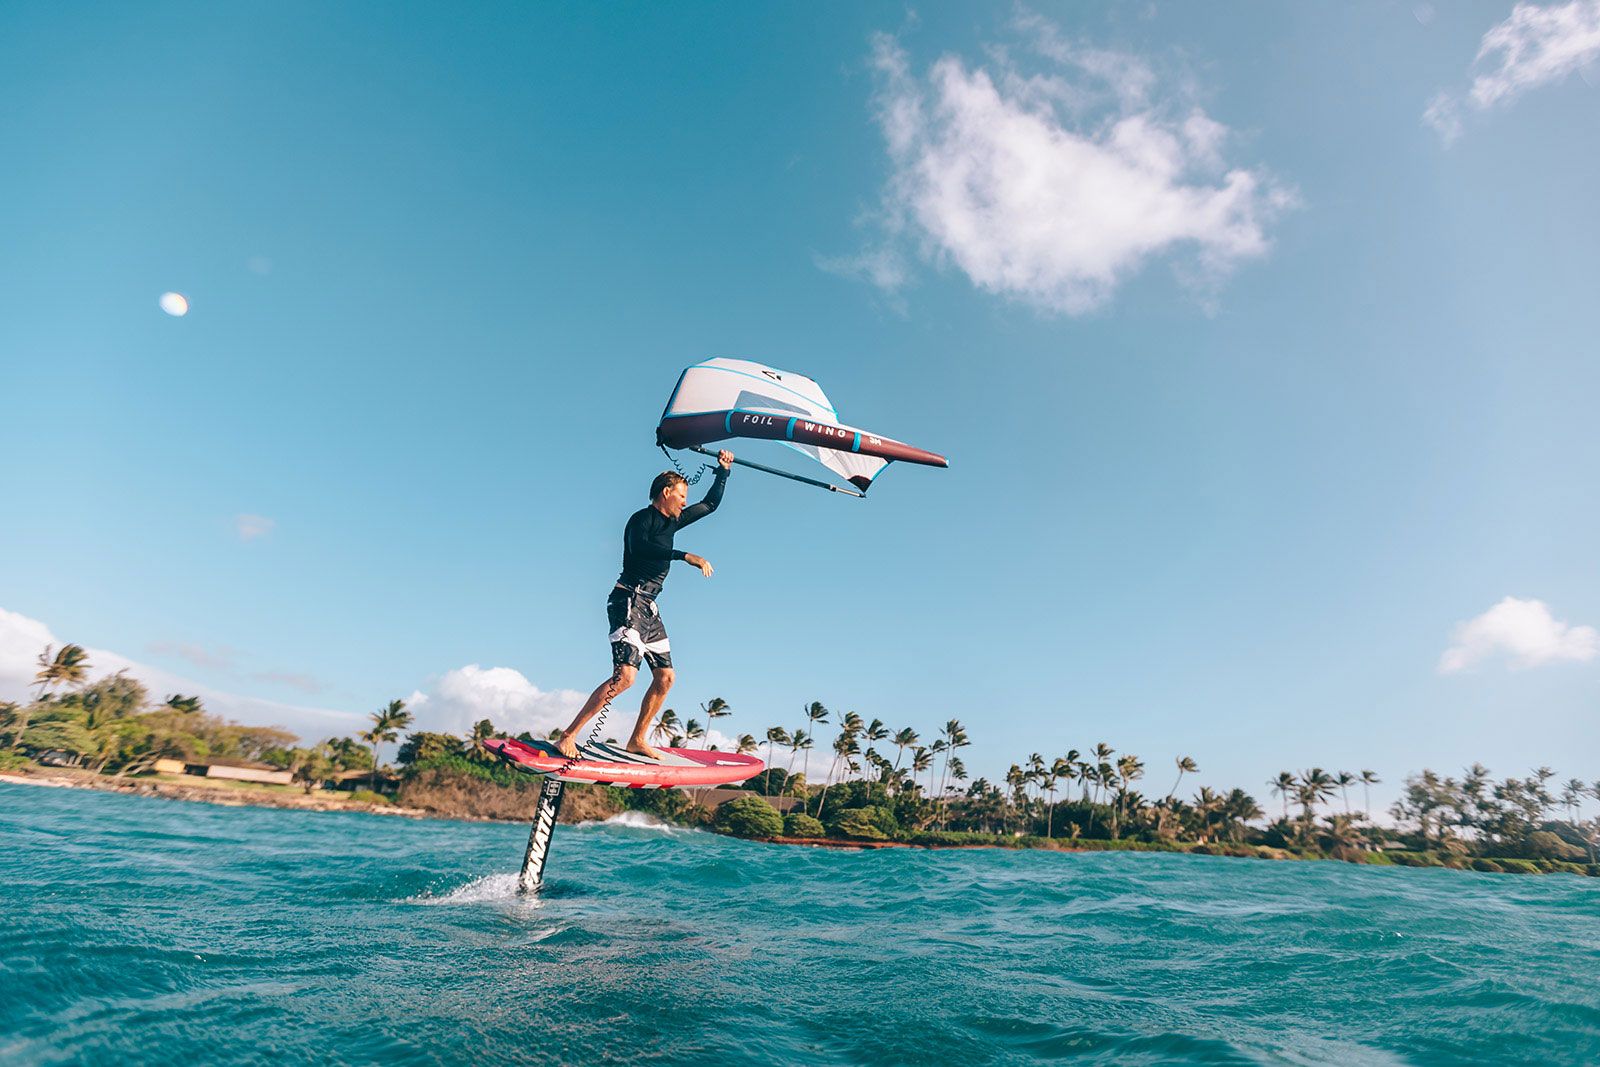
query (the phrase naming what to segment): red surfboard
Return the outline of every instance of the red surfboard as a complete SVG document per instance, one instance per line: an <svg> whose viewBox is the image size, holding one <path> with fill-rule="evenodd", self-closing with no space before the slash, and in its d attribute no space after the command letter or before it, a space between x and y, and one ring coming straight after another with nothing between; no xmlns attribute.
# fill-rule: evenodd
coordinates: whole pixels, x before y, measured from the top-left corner
<svg viewBox="0 0 1600 1067"><path fill-rule="evenodd" d="M664 758L659 762L627 751L619 746L597 743L580 746L580 757L575 761L563 756L550 741L529 743L513 738L490 738L481 742L484 748L524 771L553 776L562 781L622 786L630 788L658 788L680 786L711 786L742 782L762 772L765 763L756 757L718 750L661 748Z"/></svg>

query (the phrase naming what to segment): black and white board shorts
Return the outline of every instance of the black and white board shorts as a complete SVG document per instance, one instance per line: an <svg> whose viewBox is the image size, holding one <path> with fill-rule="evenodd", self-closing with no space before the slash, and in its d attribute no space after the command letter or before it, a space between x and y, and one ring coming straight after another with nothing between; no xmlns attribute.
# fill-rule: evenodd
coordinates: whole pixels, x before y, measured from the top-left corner
<svg viewBox="0 0 1600 1067"><path fill-rule="evenodd" d="M638 667L643 660L653 669L672 667L669 639L654 598L620 586L613 589L607 600L607 615L614 666Z"/></svg>

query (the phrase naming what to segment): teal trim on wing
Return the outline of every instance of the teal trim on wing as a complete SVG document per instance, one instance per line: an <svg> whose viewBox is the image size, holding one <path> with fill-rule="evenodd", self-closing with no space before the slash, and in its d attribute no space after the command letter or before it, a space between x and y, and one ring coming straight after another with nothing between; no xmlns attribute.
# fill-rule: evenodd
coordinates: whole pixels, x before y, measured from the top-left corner
<svg viewBox="0 0 1600 1067"><path fill-rule="evenodd" d="M861 435L860 432L855 432L851 450L853 452L859 452L859 447L861 439Z"/></svg>
<svg viewBox="0 0 1600 1067"><path fill-rule="evenodd" d="M786 439L792 440L794 427L797 421L797 418L791 418L787 424L786 433Z"/></svg>

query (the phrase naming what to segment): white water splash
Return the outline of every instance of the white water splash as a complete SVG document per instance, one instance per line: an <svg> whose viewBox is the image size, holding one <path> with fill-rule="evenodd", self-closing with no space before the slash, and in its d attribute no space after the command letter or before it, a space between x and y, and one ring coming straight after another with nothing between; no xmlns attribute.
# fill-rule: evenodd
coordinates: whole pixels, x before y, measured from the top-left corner
<svg viewBox="0 0 1600 1067"><path fill-rule="evenodd" d="M531 907L540 907L538 896L524 895L518 893L518 875L514 873L497 873L480 877L446 893L438 894L427 892L408 898L403 902L430 906L439 905L456 906L466 904L495 903L511 903Z"/></svg>
<svg viewBox="0 0 1600 1067"><path fill-rule="evenodd" d="M573 824L578 828L611 827L660 831L671 834L681 834L695 832L688 828L677 826L667 823L648 813L637 811L626 811L603 820L592 820Z"/></svg>

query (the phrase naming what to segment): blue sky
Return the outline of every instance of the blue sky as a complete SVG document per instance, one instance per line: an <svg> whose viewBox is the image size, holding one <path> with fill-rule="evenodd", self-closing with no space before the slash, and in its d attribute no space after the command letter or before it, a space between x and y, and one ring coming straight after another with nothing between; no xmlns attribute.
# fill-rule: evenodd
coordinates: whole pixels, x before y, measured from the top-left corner
<svg viewBox="0 0 1600 1067"><path fill-rule="evenodd" d="M1423 766L1600 776L1597 365L1600 8L1572 4L1117 5L564 8L297 5L9 6L0 20L0 234L0 494L0 690L18 691L39 637L76 641L233 713L315 731L414 692L425 724L550 721L608 671L602 603L618 564L620 527L662 465L652 427L680 368L713 355L751 358L818 378L848 420L950 455L949 471L894 467L860 503L741 470L720 513L679 540L718 566L710 583L680 567L662 600L679 668L679 714L718 694L734 704L733 731L795 725L809 700L929 733L950 716L968 725L974 775L1103 740L1145 757L1158 792L1176 755L1195 756L1203 783L1256 789L1281 768L1375 769L1391 783ZM191 300L182 319L156 306L166 290Z"/></svg>

